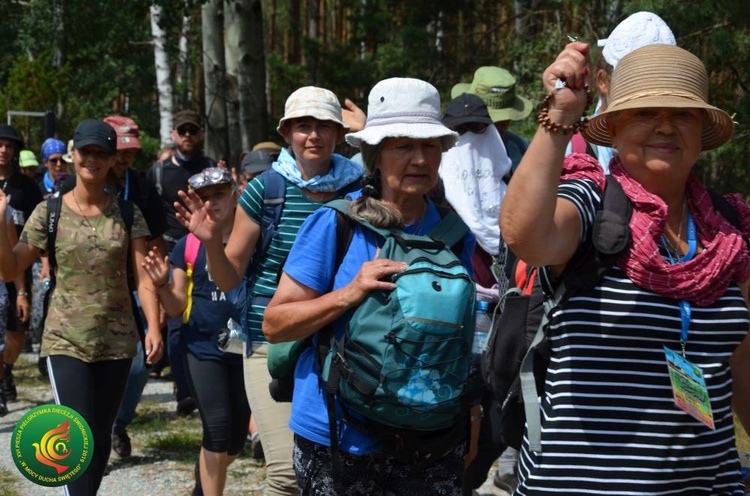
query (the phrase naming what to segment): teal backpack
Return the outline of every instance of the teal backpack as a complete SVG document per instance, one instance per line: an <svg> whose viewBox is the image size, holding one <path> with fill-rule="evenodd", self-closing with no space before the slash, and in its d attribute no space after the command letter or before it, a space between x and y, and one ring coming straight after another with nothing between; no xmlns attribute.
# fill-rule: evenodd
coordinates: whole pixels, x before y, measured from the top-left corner
<svg viewBox="0 0 750 496"><path fill-rule="evenodd" d="M354 311L342 339L332 343L323 367L323 377L327 399L332 453L337 451L335 395L348 411L357 412L368 420L359 423L345 411L344 421L380 439L386 451L409 464L447 453L460 442L466 432L465 415L468 410L465 389L468 382L474 326L475 284L452 248L461 249L468 228L455 212L448 212L427 236L412 236L396 230L381 229L359 220L359 224L386 239L378 257L406 262L409 266L406 270L391 277L397 288L391 292L373 291ZM325 205L346 215L348 200L336 200Z"/></svg>

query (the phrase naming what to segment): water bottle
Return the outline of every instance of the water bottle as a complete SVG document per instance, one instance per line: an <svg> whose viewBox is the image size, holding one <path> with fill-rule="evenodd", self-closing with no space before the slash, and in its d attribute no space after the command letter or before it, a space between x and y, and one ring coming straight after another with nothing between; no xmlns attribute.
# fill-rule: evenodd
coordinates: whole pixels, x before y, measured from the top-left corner
<svg viewBox="0 0 750 496"><path fill-rule="evenodd" d="M475 355L480 355L483 351L486 345L491 326L492 321L491 317L488 313L489 307L489 303L484 301L476 301L476 312L474 336L472 348L472 353Z"/></svg>
<svg viewBox="0 0 750 496"><path fill-rule="evenodd" d="M239 354L243 355L245 351L245 336L239 324L233 319L229 319L227 323L227 327L220 330L218 336L217 345L220 350L229 353Z"/></svg>
<svg viewBox="0 0 750 496"><path fill-rule="evenodd" d="M48 292L50 288L51 282L50 278L49 277L45 277L41 282L42 289L44 293Z"/></svg>

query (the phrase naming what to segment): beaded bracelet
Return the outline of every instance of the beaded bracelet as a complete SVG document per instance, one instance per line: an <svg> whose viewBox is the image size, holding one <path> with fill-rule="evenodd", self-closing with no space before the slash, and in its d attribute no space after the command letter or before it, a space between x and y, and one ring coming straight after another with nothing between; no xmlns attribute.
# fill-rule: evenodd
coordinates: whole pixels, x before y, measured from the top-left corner
<svg viewBox="0 0 750 496"><path fill-rule="evenodd" d="M557 133L561 131L564 135L573 134L586 128L588 121L587 112L592 102L593 98L588 84L584 84L582 88L586 91L587 97L587 101L581 117L575 124L565 125L552 121L549 115L549 107L550 101L554 95L554 92L548 93L542 101L541 110L537 118L539 125L552 133Z"/></svg>

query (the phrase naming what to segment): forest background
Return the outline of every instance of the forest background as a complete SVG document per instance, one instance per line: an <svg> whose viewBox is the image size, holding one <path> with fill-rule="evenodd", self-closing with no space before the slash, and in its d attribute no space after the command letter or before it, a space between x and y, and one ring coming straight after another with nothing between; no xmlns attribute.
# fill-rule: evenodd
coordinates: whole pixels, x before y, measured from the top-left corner
<svg viewBox="0 0 750 496"><path fill-rule="evenodd" d="M707 66L711 80L709 102L727 111L737 123L733 140L719 150L702 154L696 173L717 191L750 194L749 154L750 148L750 2L742 0L656 0L650 1L588 0L157 0L0 0L0 119L7 120L6 111L51 111L55 116L57 137L66 141L82 118L119 114L131 116L140 126L143 147L135 166L147 169L160 146L166 143L173 113L187 107L199 111L206 121L205 154L237 164L241 152L266 139L281 141L275 130L287 96L299 86L314 85L329 88L342 100L348 97L365 109L368 90L381 79L394 76L422 78L437 86L446 104L453 84L471 81L475 69L488 64L507 68L518 77L517 91L538 104L543 96L540 74L565 44L568 33L592 44L593 60L600 56L595 40L605 38L622 19L637 11L648 10L661 16L673 30L679 45L697 55ZM13 125L22 132L29 148L37 152L44 137L41 118L13 117ZM531 138L535 127L533 115L512 127L515 132Z"/></svg>

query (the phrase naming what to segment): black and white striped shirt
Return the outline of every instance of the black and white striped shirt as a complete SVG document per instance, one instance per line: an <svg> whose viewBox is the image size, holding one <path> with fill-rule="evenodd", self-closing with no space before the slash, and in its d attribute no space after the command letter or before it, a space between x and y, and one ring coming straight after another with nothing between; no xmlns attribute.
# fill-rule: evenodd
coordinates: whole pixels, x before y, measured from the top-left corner
<svg viewBox="0 0 750 496"><path fill-rule="evenodd" d="M716 429L711 430L675 406L663 346L680 351L681 318L677 301L635 286L616 265L605 276L597 288L577 292L553 314L548 334L552 356L542 400L542 453L532 453L523 445L519 464L520 483L516 495L562 494L589 495L744 495L735 444L731 402L731 378L728 359L747 333L750 318L738 286L733 283L719 300L707 307L692 306L692 316L686 352L689 360L703 369L711 401ZM581 216L585 240L600 199L597 189L588 181L570 181L561 186L559 195L573 202Z"/></svg>

